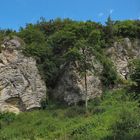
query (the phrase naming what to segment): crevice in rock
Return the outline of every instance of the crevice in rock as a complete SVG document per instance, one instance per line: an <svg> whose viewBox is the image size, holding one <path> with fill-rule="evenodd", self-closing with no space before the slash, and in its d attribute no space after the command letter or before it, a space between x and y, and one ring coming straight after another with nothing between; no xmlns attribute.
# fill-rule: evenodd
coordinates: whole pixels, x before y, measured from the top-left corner
<svg viewBox="0 0 140 140"><path fill-rule="evenodd" d="M17 108L21 111L26 111L26 108L22 100L18 97L14 97L7 99L5 102L8 104Z"/></svg>

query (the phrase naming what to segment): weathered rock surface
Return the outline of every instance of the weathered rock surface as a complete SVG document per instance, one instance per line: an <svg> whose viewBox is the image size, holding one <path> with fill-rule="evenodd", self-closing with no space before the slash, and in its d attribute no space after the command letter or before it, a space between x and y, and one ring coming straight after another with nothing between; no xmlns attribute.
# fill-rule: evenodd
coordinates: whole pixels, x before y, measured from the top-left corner
<svg viewBox="0 0 140 140"><path fill-rule="evenodd" d="M57 85L53 92L53 95L56 99L64 101L70 105L71 104L76 104L81 101L84 101L86 97L85 82L84 76L81 75L77 70L78 64L77 66L72 64L71 64L67 67L66 67L64 72L58 81ZM103 68L102 67L98 61L93 56L92 63L94 68L93 70L89 72L88 70L87 75L87 99L93 99L98 96L99 97L102 93L102 86L100 78L100 73L101 73Z"/></svg>
<svg viewBox="0 0 140 140"><path fill-rule="evenodd" d="M29 57L25 57L22 53L21 48L21 44L18 38L11 39L13 40L6 39L2 46L2 51L0 54L0 111L5 111L5 110L19 113L18 112L31 109L40 107L41 100L46 99L46 90L45 83L42 81L36 66L36 62L33 58ZM85 83L85 79L83 75L78 72L77 70L79 66L78 62L70 64L66 66L64 64L61 68L62 72L60 75L56 85L51 94L55 99L60 101L64 101L69 104L75 104L81 101L84 101L86 97ZM119 42L115 42L113 46L106 50L106 55L111 59L115 66L118 73L122 78L127 79L129 74L129 61L136 58L140 58L140 40L136 39L132 41L126 37L125 39ZM91 71L87 71L87 96L88 100L93 99L96 97L101 96L102 92L102 88L101 75L103 68L102 64L99 62L95 56L91 57L90 62L93 67Z"/></svg>
<svg viewBox="0 0 140 140"><path fill-rule="evenodd" d="M85 89L85 81L84 77L80 76L80 75L76 70L77 65L72 65L67 66L64 71L57 83L57 85L53 91L53 97L57 98L56 99L64 101L68 103L69 104L75 104L79 102L80 101L84 101L85 99L86 94ZM115 42L113 46L106 50L106 54L110 59L113 63L115 67L118 74L123 79L127 79L129 74L129 62L134 59L136 58L140 58L140 40L136 39L132 41L129 40L131 39L125 38L119 42ZM102 64L93 56L92 58L92 62L91 62L94 68L92 71L87 73L87 79L88 99L93 99L96 97L101 95L102 93L102 89L101 75L103 68Z"/></svg>
<svg viewBox="0 0 140 140"><path fill-rule="evenodd" d="M107 54L111 59L116 67L117 72L123 79L127 79L129 74L129 62L134 59L138 59L139 58L140 60L140 40L136 39L134 41L130 41L130 39L128 38L127 38L123 39L123 40L119 42L115 42L113 47L112 47L107 50Z"/></svg>
<svg viewBox="0 0 140 140"><path fill-rule="evenodd" d="M2 45L2 50L0 54L0 111L9 111L19 113L17 112L28 110L33 108L37 108L41 107L40 102L44 99L46 98L46 87L39 74L38 70L36 66L36 62L33 58L24 56L22 53L20 40L18 38L14 37L13 39L9 39L7 38Z"/></svg>

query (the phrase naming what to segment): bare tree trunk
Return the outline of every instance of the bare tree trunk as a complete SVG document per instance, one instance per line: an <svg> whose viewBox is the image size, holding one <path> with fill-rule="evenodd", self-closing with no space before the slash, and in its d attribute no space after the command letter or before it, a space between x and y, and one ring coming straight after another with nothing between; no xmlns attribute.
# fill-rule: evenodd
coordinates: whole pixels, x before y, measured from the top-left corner
<svg viewBox="0 0 140 140"><path fill-rule="evenodd" d="M85 104L86 114L88 110L88 96L87 83L87 74L85 70Z"/></svg>
<svg viewBox="0 0 140 140"><path fill-rule="evenodd" d="M88 110L88 90L87 87L88 89L87 84L87 65L86 67L87 63L86 65L87 59L86 52L85 51L87 50L83 49L82 52L83 50L84 60L84 74L85 88L85 111L87 114Z"/></svg>

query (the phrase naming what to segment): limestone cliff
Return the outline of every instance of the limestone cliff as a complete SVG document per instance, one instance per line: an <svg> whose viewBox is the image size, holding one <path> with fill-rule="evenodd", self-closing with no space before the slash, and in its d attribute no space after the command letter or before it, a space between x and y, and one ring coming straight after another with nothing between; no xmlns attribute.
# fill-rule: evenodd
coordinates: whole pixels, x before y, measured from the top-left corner
<svg viewBox="0 0 140 140"><path fill-rule="evenodd" d="M53 93L54 98L64 101L70 105L71 104L75 104L81 101L84 101L86 97L86 93L85 82L84 76L80 74L77 70L77 67L79 67L78 62L77 65L71 64L65 68L64 72L58 81L57 80L57 85L54 90ZM98 96L98 97L101 96L102 92L102 84L100 79L100 75L102 71L103 67L102 66L97 59L93 56L91 61L93 68L91 71L87 71L87 99L93 99Z"/></svg>
<svg viewBox="0 0 140 140"><path fill-rule="evenodd" d="M36 61L31 57L27 57L22 54L21 42L18 38L14 37L13 39L6 39L2 45L2 50L0 54L0 111L9 110L7 111L18 112L35 108L39 108L42 100L46 98L46 89L45 84L42 80L39 74L38 70L36 66ZM84 76L77 71L79 66L78 62L67 64L62 65L60 69L60 73L59 77L56 82L56 85L52 91L51 94L55 99L60 101L64 101L68 104L75 104L81 101L84 101L86 97L85 82ZM136 58L140 58L140 40L136 39L132 41L131 39L125 38L120 41L114 42L114 46L104 49L105 54L113 63L119 76L123 79L129 79L129 62ZM103 65L100 60L97 59L95 54L90 60L92 66L92 70L87 72L87 99L89 100L101 95L103 91L102 74L103 69Z"/></svg>
<svg viewBox="0 0 140 140"><path fill-rule="evenodd" d="M37 108L41 107L40 102L44 99L46 98L46 87L39 74L38 70L36 66L36 62L33 58L24 56L22 53L21 46L21 42L19 38L15 37L12 39L8 39L10 38L5 39L2 45L1 46L2 49L0 55L0 111L9 111L19 113L17 112L28 110L33 108Z"/></svg>
<svg viewBox="0 0 140 140"><path fill-rule="evenodd" d="M126 38L122 40L114 43L114 45L108 49L107 49L106 53L108 57L109 57L116 67L117 73L122 77L120 78L127 79L129 75L129 62L133 60L134 59L140 59L140 40L138 39L136 39L132 41L131 42L129 38Z"/></svg>
<svg viewBox="0 0 140 140"><path fill-rule="evenodd" d="M65 68L63 73L60 77L54 90L53 91L53 97L56 99L64 101L68 103L69 104L74 104L79 102L80 101L84 101L85 99L85 90L84 77L80 76L78 72L76 70L76 65L70 65ZM136 39L132 41L129 40L131 39L125 38L120 41L114 42L113 46L106 49L104 51L106 55L113 63L116 69L118 76L125 80L129 77L129 62L134 59L136 58L140 58L140 40ZM92 71L88 72L87 75L87 79L88 99L93 99L96 97L101 95L103 91L102 90L103 87L102 86L101 77L103 66L97 59L94 55L91 62L93 66L93 67Z"/></svg>

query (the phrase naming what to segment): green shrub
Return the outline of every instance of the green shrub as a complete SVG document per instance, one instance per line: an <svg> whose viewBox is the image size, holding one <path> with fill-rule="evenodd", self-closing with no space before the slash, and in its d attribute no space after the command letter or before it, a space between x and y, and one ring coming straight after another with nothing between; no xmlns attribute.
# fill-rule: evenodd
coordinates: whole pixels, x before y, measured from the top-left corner
<svg viewBox="0 0 140 140"><path fill-rule="evenodd" d="M0 113L0 129L2 129L2 127L6 127L5 126L10 124L11 123L15 120L16 116L14 113L10 113L6 112L8 113Z"/></svg>
<svg viewBox="0 0 140 140"><path fill-rule="evenodd" d="M76 106L72 107L70 107L65 113L64 115L69 118L73 118L80 115L84 115L85 113L85 111L84 107Z"/></svg>
<svg viewBox="0 0 140 140"><path fill-rule="evenodd" d="M126 140L132 140L136 138L137 136L137 138L140 137L140 132L138 130L140 129L139 122L140 124L139 117L140 113L139 115L138 112L133 111L135 110L129 111L131 110L122 109L118 115L118 117L115 122L114 125L113 123L110 129L112 130L112 136L106 138L108 139L112 139L115 138L113 139Z"/></svg>
<svg viewBox="0 0 140 140"><path fill-rule="evenodd" d="M129 94L129 96L130 94L132 98L138 101L139 101L140 104L140 59L135 59L131 62L130 63L129 67L130 71L130 78L132 82L130 83L132 84L127 87Z"/></svg>

